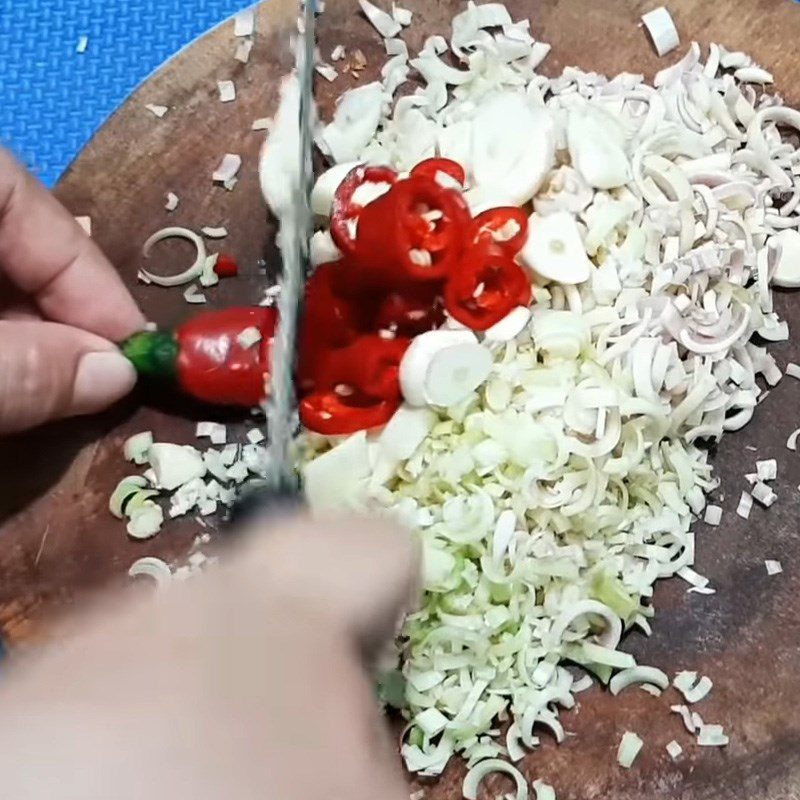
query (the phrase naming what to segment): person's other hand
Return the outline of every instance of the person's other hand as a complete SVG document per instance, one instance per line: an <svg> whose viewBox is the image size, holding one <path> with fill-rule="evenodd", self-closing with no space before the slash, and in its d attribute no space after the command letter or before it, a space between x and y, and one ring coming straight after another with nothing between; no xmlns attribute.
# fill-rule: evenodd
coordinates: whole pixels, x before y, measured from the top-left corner
<svg viewBox="0 0 800 800"><path fill-rule="evenodd" d="M402 614L414 603L420 565L409 534L373 520L341 520L323 525L302 519L277 521L267 530L254 532L240 552L191 582L173 585L151 597L106 604L72 641L10 668L0 684L0 770L4 796L18 800L91 800L156 798L317 800L408 800L398 756L379 714L372 677L362 655L380 642L388 643Z"/></svg>
<svg viewBox="0 0 800 800"><path fill-rule="evenodd" d="M127 394L136 382L135 370L113 345L143 327L145 320L109 262L64 207L7 152L0 148L0 434L22 430L49 420L100 411Z"/></svg>

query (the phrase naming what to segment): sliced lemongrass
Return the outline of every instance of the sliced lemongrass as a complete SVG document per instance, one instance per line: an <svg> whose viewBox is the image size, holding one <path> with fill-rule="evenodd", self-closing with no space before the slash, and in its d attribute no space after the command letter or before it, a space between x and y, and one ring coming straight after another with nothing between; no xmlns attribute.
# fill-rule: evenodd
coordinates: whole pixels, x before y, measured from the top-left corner
<svg viewBox="0 0 800 800"><path fill-rule="evenodd" d="M238 154L226 153L221 162L212 175L213 182L222 184L226 184L237 176L242 164L242 158Z"/></svg>
<svg viewBox="0 0 800 800"><path fill-rule="evenodd" d="M178 206L180 201L177 195L172 192L168 192L166 196L166 200L165 209L170 212L174 211Z"/></svg>
<svg viewBox="0 0 800 800"><path fill-rule="evenodd" d="M126 460L131 461L138 465L142 465L148 462L148 452L153 443L153 436L152 431L143 431L129 437L123 444L123 454Z"/></svg>
<svg viewBox="0 0 800 800"><path fill-rule="evenodd" d="M200 236L188 229L177 227L169 227L161 230L152 235L145 243L143 250L144 257L148 258L154 245L167 239L174 238L180 238L185 239L194 245L196 249L196 256L192 265L181 273L167 276L157 274L143 268L139 271L146 281L164 287L172 287L189 283L201 274L207 257L205 244Z"/></svg>
<svg viewBox="0 0 800 800"><path fill-rule="evenodd" d="M782 573L783 569L780 561L776 560L768 559L764 561L767 575L772 576Z"/></svg>
<svg viewBox="0 0 800 800"><path fill-rule="evenodd" d="M376 30L386 39L396 36L401 31L402 25L390 15L367 0L359 0L359 4L364 14Z"/></svg>
<svg viewBox="0 0 800 800"><path fill-rule="evenodd" d="M641 684L643 683L653 685L662 691L668 688L669 684L669 677L661 670L653 667L643 666L638 666L630 669L621 671L612 677L609 683L609 689L613 695L617 695L624 689L634 684Z"/></svg>
<svg viewBox="0 0 800 800"><path fill-rule="evenodd" d="M780 245L780 253L772 275L771 281L774 285L785 288L800 288L800 232L793 229L786 229L773 236L771 242Z"/></svg>
<svg viewBox="0 0 800 800"><path fill-rule="evenodd" d="M156 484L159 488L171 491L196 478L200 478L205 475L206 469L202 456L194 447L169 443L154 443L148 453L148 459L155 474Z"/></svg>
<svg viewBox="0 0 800 800"><path fill-rule="evenodd" d="M657 54L662 57L678 47L680 42L679 36L673 20L668 10L662 6L642 15L642 22L647 30Z"/></svg>
<svg viewBox="0 0 800 800"><path fill-rule="evenodd" d="M237 335L237 342L240 344L242 348L247 349L259 343L262 339L262 335L258 328L251 326L246 328Z"/></svg>
<svg viewBox="0 0 800 800"><path fill-rule="evenodd" d="M704 515L704 522L711 526L718 526L722 517L722 507L715 505L709 503L706 507Z"/></svg>
<svg viewBox="0 0 800 800"><path fill-rule="evenodd" d="M212 421L202 421L197 423L194 435L198 438L209 438L213 444L218 445L226 444L227 438L227 430L226 425Z"/></svg>
<svg viewBox="0 0 800 800"><path fill-rule="evenodd" d="M162 118L166 115L169 110L169 107L162 105L150 104L146 104L145 108L158 118Z"/></svg>
<svg viewBox="0 0 800 800"><path fill-rule="evenodd" d="M202 293L197 285L193 284L184 291L183 296L186 303L193 304L203 304L207 303L207 299L203 293Z"/></svg>
<svg viewBox="0 0 800 800"><path fill-rule="evenodd" d="M153 557L145 557L139 559L132 564L128 571L129 577L134 578L145 576L155 581L160 588L166 585L172 580L172 572L166 562L159 558Z"/></svg>
<svg viewBox="0 0 800 800"><path fill-rule="evenodd" d="M621 767L628 769L632 766L643 746L643 740L636 734L627 730L623 735L618 748L617 757L617 761Z"/></svg>
<svg viewBox="0 0 800 800"><path fill-rule="evenodd" d="M238 12L234 17L234 35L237 37L247 37L252 35L255 29L255 7L251 7Z"/></svg>
<svg viewBox="0 0 800 800"><path fill-rule="evenodd" d="M225 103L234 101L236 97L236 90L234 82L230 80L217 81L219 97L220 102Z"/></svg>
<svg viewBox="0 0 800 800"><path fill-rule="evenodd" d="M703 724L700 728L697 738L698 745L703 746L708 746L721 747L726 746L729 742L729 738L724 732L723 726L718 724Z"/></svg>
<svg viewBox="0 0 800 800"><path fill-rule="evenodd" d="M207 238L216 240L226 238L228 235L228 231L226 227L222 226L206 226L201 229L201 233Z"/></svg>
<svg viewBox="0 0 800 800"><path fill-rule="evenodd" d="M683 753L683 749L679 743L675 740L671 740L666 746L666 750L670 757L673 761L677 760Z"/></svg>
<svg viewBox="0 0 800 800"><path fill-rule="evenodd" d="M502 760L489 758L479 762L468 771L463 781L462 790L463 797L467 800L477 800L478 790L481 782L487 775L497 772L508 774L513 778L516 784L516 791L515 800L527 800L528 794L527 782L519 770L512 765Z"/></svg>
<svg viewBox="0 0 800 800"><path fill-rule="evenodd" d="M132 538L142 540L151 538L159 532L164 522L164 516L163 509L157 504L151 501L147 501L134 511L131 516L126 528L128 535Z"/></svg>
<svg viewBox="0 0 800 800"><path fill-rule="evenodd" d="M737 515L745 519L749 519L753 504L753 498L750 493L743 491L740 498L736 511Z"/></svg>
<svg viewBox="0 0 800 800"><path fill-rule="evenodd" d="M254 44L253 39L244 39L238 43L234 56L235 60L246 65L249 61Z"/></svg>
<svg viewBox="0 0 800 800"><path fill-rule="evenodd" d="M678 673L673 681L673 685L683 696L688 703L693 704L705 698L713 687L713 682L706 676L701 676L699 680L697 678L697 673L692 671L683 671Z"/></svg>
<svg viewBox="0 0 800 800"><path fill-rule="evenodd" d="M515 338L523 332L531 317L531 311L529 307L523 306L518 306L511 311L508 315L484 332L484 341L502 343L507 342Z"/></svg>
<svg viewBox="0 0 800 800"><path fill-rule="evenodd" d="M124 511L130 498L148 486L148 482L143 476L136 475L132 476L128 476L120 480L110 497L108 505L110 512L119 519L123 519L125 515Z"/></svg>

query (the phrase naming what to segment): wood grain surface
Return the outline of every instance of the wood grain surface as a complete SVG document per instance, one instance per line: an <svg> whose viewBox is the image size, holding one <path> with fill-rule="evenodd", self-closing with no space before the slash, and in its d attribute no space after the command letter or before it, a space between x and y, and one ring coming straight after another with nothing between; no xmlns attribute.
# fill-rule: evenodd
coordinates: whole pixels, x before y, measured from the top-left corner
<svg viewBox="0 0 800 800"><path fill-rule="evenodd" d="M678 700L671 692L658 699L633 689L616 698L598 689L581 695L577 708L562 718L573 735L559 747L547 741L521 765L526 775L555 784L560 800L647 800L651 798L781 800L800 797L800 549L799 458L784 449L785 437L800 424L800 387L789 378L772 391L744 432L724 438L714 461L723 481L723 524L715 530L698 525L698 567L718 590L714 597L687 595L682 582L665 582L656 590L654 636L629 636L624 645L642 662L668 670L695 669L714 678L714 691L698 709L706 721L723 723L732 738L729 748L698 749L668 706ZM211 308L259 300L264 282L259 259L275 264L273 233L257 189L256 162L263 134L250 131L251 122L274 111L279 78L290 66L287 43L296 6L287 0L272 0L259 11L259 33L249 65L235 61L232 25L227 24L185 50L147 81L105 125L67 172L56 192L73 213L92 216L95 236L120 271L149 318L170 327L191 313L178 290L143 286L135 281L144 239L163 225L225 225L231 234L221 247L243 264L243 275L208 292ZM106 505L111 488L129 469L121 456L121 442L132 432L152 428L157 439L192 442L194 422L213 413L172 398L139 395L100 418L71 421L0 442L0 627L11 642L22 646L55 633L59 617L97 590L121 579L132 561L143 555L182 556L199 528L192 520L170 523L157 539L144 543L127 540L122 523L110 517ZM534 34L554 46L543 70L555 75L567 64L612 75L623 70L651 75L668 61L656 58L638 19L656 3L618 0L509 0L513 17L530 17ZM800 7L789 0L669 0L683 43L716 41L747 52L775 74L777 87L790 104L800 105L800 65L794 49L800 40ZM361 48L370 63L361 80L372 80L383 58L381 42L351 0L329 0L318 32L323 55L339 43ZM778 503L767 512L757 507L748 523L734 514L744 477L757 457L779 458ZM404 0L415 13L414 24L403 36L417 48L427 35L449 32L449 20L464 4L458 0ZM211 174L225 152L240 153L244 161L240 182L232 193L211 185ZM646 745L634 769L625 772L616 765L616 747L624 730L637 731ZM440 781L425 785L427 799L459 798L463 767L454 763ZM320 80L317 93L324 113L329 115L334 97L355 82L341 75L333 85ZM775 306L795 329L800 323L800 296L779 292ZM216 80L236 81L237 97L234 103L218 103ZM796 343L772 348L781 366L800 357ZM685 758L673 764L663 748L674 737L685 747ZM766 577L764 558L781 558L786 572L777 578ZM143 108L147 102L171 106L168 115L159 121ZM176 192L182 203L172 215L163 210L167 191ZM484 786L487 799L510 789L501 779ZM240 436L252 423L232 415L228 420ZM87 287L87 303L104 301ZM167 257L186 258L178 245Z"/></svg>

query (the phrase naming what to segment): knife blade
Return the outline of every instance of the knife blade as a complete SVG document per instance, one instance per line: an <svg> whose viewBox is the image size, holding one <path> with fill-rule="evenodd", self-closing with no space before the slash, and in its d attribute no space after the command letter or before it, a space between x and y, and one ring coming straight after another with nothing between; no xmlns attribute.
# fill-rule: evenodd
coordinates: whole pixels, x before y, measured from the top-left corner
<svg viewBox="0 0 800 800"><path fill-rule="evenodd" d="M296 358L298 325L302 315L302 302L308 267L309 243L312 231L312 216L310 198L313 180L312 152L313 140L314 102L313 88L315 45L315 0L305 0L300 34L296 43L296 63L299 94L299 149L297 155L299 165L289 210L281 219L281 236L283 268L278 306L279 323L272 351L271 379L266 410L269 437L267 486L274 492L299 493L299 485L290 460L290 447L294 432L297 401L293 380Z"/></svg>

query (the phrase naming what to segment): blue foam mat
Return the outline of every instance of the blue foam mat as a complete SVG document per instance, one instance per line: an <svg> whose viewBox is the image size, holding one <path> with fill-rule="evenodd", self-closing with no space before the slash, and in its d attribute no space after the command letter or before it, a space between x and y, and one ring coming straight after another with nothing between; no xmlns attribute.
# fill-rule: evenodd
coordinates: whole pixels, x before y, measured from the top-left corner
<svg viewBox="0 0 800 800"><path fill-rule="evenodd" d="M249 4L253 0L0 0L0 142L14 151L44 182L51 186L100 125L148 75L180 48ZM75 51L82 36L88 37L87 51L81 55Z"/></svg>

